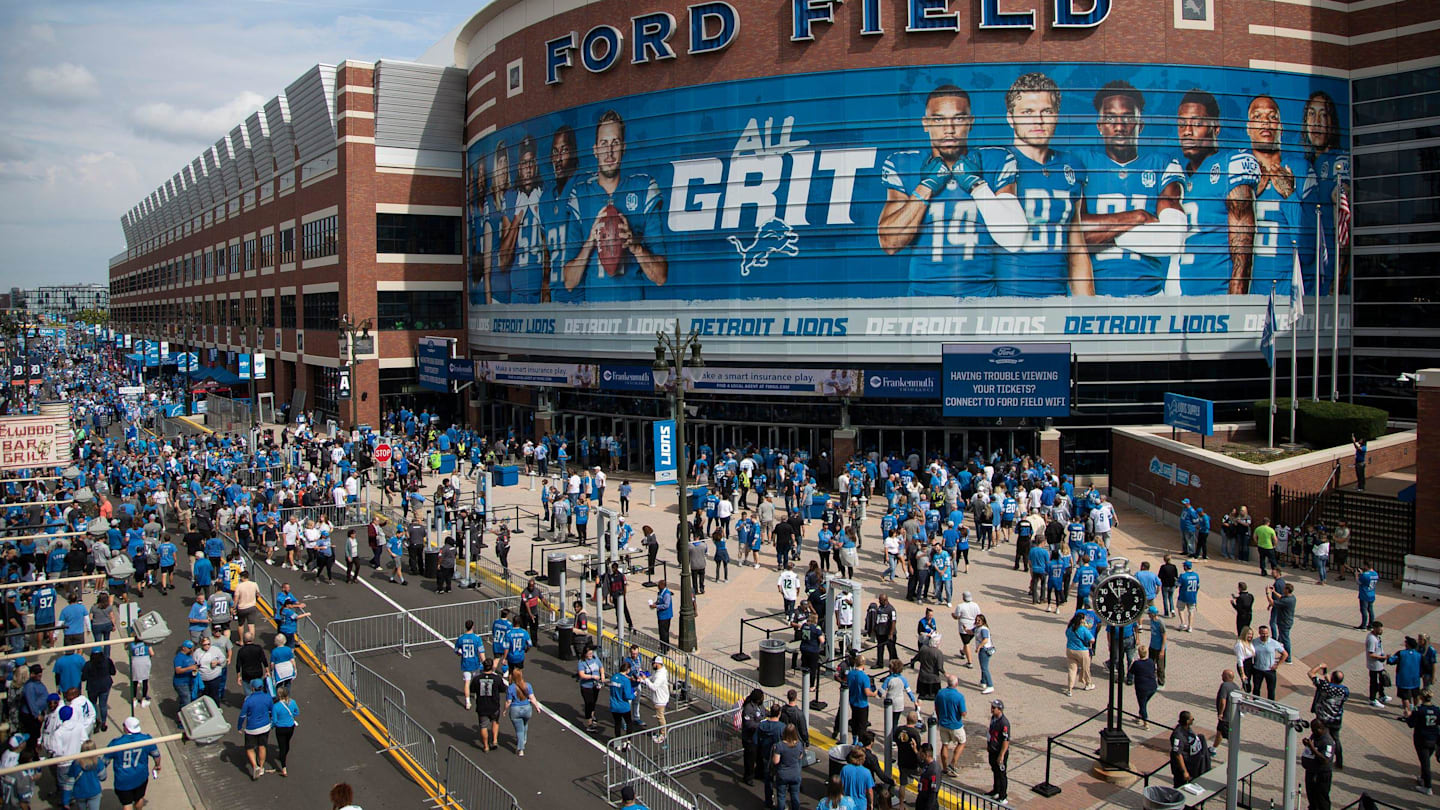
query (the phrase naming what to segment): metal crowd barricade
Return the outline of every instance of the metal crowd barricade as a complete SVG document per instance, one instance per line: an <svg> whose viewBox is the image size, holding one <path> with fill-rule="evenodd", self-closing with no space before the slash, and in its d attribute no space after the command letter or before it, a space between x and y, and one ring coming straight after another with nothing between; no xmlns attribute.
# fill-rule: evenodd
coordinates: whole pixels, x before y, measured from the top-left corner
<svg viewBox="0 0 1440 810"><path fill-rule="evenodd" d="M448 747L445 758L445 777L442 783L445 797L460 805L465 810L519 810L517 799L497 781L452 745Z"/></svg>
<svg viewBox="0 0 1440 810"><path fill-rule="evenodd" d="M611 789L617 791L628 785L635 790L637 799L650 810L703 810L714 805L713 801L708 805L702 804L697 795L652 762L644 761L643 757L637 755L637 761L643 762L639 767L631 768L624 764L619 766L629 772ZM614 762L613 757L606 757L609 761Z"/></svg>
<svg viewBox="0 0 1440 810"><path fill-rule="evenodd" d="M232 471L231 475L244 487L256 487L263 483L268 476L278 489L288 470L283 466L268 466L266 467L254 467L240 468Z"/></svg>
<svg viewBox="0 0 1440 810"><path fill-rule="evenodd" d="M338 649L353 655L403 649L407 646L408 626L414 624L405 613L390 613L380 615L333 621L327 624L326 632Z"/></svg>
<svg viewBox="0 0 1440 810"><path fill-rule="evenodd" d="M367 520L363 505L357 503L338 506L332 503L309 506L297 506L276 510L277 525L283 525L294 514L302 524L309 520L320 521L323 517L338 529L366 524Z"/></svg>
<svg viewBox="0 0 1440 810"><path fill-rule="evenodd" d="M383 720L385 728L393 742L387 750L402 749L411 755L426 773L439 780L438 762L435 739L430 733L405 711L404 707L395 703L391 698L385 697L384 702Z"/></svg>
<svg viewBox="0 0 1440 810"><path fill-rule="evenodd" d="M649 729L612 739L607 744L607 790L614 790L629 780L637 770L642 772L651 767L672 776L743 751L740 737L732 727L733 709L724 709L666 724L664 728L665 742L658 742L654 735L659 729Z"/></svg>
<svg viewBox="0 0 1440 810"><path fill-rule="evenodd" d="M939 784L938 795L938 805L949 810L1007 810L1007 805L986 796L962 787L951 782L946 782L942 780Z"/></svg>
<svg viewBox="0 0 1440 810"><path fill-rule="evenodd" d="M404 709L405 703L405 693L388 680L356 661L353 666L355 687L352 691L355 696L356 706L363 706L373 712L382 712L387 699Z"/></svg>

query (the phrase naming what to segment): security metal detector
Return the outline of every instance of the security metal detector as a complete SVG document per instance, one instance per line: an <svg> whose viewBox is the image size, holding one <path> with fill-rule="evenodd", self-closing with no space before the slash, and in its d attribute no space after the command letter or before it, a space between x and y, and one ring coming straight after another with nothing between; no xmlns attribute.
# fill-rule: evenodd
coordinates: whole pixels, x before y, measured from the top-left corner
<svg viewBox="0 0 1440 810"><path fill-rule="evenodd" d="M1226 810L1237 810L1239 794L1240 743L1243 716L1252 715L1285 724L1285 741L1282 810L1297 810L1297 781L1296 764L1299 748L1299 732L1306 727L1299 709L1237 690L1231 693L1227 716L1230 725L1226 780L1227 784Z"/></svg>
<svg viewBox="0 0 1440 810"><path fill-rule="evenodd" d="M825 632L825 660L832 660L836 657L835 644L837 638L836 617L836 606L841 593L850 598L853 611L863 610L863 588L857 581L827 575L825 579L826 595L824 624ZM846 645L848 649L858 649L862 647L863 626L862 622L853 622Z"/></svg>

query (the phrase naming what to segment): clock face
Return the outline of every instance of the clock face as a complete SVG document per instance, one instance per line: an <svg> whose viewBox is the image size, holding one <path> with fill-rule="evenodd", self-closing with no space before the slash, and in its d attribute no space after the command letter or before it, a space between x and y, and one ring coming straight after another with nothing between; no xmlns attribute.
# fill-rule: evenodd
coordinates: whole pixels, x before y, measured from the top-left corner
<svg viewBox="0 0 1440 810"><path fill-rule="evenodd" d="M1147 599L1144 586L1134 576L1127 574L1115 574L1100 580L1095 586L1094 591L1096 612L1109 623L1120 625L1129 624L1139 619L1145 612L1147 605Z"/></svg>

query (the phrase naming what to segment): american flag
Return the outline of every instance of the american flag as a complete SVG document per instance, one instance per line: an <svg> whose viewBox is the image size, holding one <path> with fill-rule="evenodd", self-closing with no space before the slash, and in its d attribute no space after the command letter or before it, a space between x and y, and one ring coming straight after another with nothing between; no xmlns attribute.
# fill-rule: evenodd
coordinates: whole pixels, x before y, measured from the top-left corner
<svg viewBox="0 0 1440 810"><path fill-rule="evenodd" d="M1340 183L1338 206L1336 221L1336 231L1339 244L1344 245L1348 244L1350 236L1351 214L1351 208L1346 187L1344 182Z"/></svg>

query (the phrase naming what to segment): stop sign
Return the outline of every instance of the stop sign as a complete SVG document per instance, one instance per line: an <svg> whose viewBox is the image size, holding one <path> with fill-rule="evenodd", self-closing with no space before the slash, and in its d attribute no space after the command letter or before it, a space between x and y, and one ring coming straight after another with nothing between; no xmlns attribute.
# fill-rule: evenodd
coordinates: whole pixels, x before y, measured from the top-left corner
<svg viewBox="0 0 1440 810"><path fill-rule="evenodd" d="M392 455L392 449L390 445L381 443L377 445L373 454L376 462L383 465L390 462Z"/></svg>

